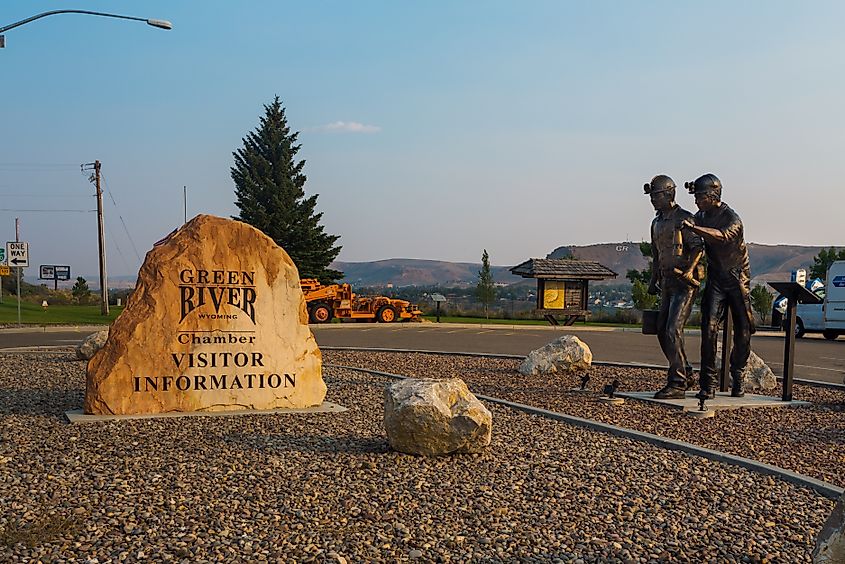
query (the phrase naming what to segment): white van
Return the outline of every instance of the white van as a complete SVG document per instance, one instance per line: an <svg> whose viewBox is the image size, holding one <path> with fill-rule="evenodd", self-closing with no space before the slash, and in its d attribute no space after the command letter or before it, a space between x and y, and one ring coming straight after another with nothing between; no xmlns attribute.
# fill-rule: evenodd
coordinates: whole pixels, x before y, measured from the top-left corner
<svg viewBox="0 0 845 564"><path fill-rule="evenodd" d="M819 297L823 298L823 304L798 304L796 308L796 336L800 338L809 332L822 333L827 340L834 340L840 335L845 335L845 261L835 261L830 267L827 274L825 287L823 291L819 290L815 292ZM780 307L785 313L785 299Z"/></svg>
<svg viewBox="0 0 845 564"><path fill-rule="evenodd" d="M823 334L827 339L834 340L840 335L845 334L845 261L835 261L829 269L827 275L826 294L823 306L824 310L824 325Z"/></svg>

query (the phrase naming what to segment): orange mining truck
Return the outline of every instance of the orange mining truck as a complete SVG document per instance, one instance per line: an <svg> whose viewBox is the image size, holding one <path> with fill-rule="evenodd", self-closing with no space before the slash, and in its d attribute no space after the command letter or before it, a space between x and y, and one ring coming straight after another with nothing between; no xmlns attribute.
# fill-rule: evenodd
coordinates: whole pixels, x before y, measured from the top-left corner
<svg viewBox="0 0 845 564"><path fill-rule="evenodd" d="M422 313L416 306L405 300L393 299L383 296L368 297L358 296L353 292L349 284L334 284L325 286L321 285L317 279L307 279L301 279L301 287L306 299L310 322L315 323L328 323L335 317L340 319L373 320L383 323L389 323L399 320L419 321Z"/></svg>

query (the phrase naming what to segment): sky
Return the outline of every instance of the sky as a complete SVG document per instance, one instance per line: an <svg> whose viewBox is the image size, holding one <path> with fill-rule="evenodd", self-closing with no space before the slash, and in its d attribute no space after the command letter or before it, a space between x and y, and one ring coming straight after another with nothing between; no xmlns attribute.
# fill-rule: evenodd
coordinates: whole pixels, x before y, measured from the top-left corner
<svg viewBox="0 0 845 564"><path fill-rule="evenodd" d="M749 243L845 246L842 187L845 139L845 33L845 3L764 0L691 2L645 1L282 2L278 1L74 1L4 0L0 6L0 27L53 9L81 9L172 21L170 32L140 22L73 14L49 16L6 32L0 55L0 239L15 240L15 218L20 218L20 240L30 243L30 281L41 264L71 265L72 274L96 278L98 259L94 188L80 164L102 161L108 275L135 275L152 244L198 213L236 216L231 156L277 94L283 102L291 129L299 131L309 195L316 193L325 231L340 236L342 262L408 258L479 262L485 248L493 265L514 265L563 245L646 240L653 211L641 187L656 174L668 174L680 185L710 171L723 180L723 200L741 214ZM694 211L693 198L681 188L676 200Z"/></svg>

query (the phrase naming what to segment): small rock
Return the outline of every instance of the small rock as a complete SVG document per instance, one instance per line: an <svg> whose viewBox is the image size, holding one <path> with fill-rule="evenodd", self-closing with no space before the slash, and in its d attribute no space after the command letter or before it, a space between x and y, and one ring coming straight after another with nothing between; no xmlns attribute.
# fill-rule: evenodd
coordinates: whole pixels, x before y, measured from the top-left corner
<svg viewBox="0 0 845 564"><path fill-rule="evenodd" d="M103 329L86 337L76 348L76 355L78 360L90 360L104 345L108 339L109 329Z"/></svg>
<svg viewBox="0 0 845 564"><path fill-rule="evenodd" d="M590 369L592 361L592 353L588 346L575 335L565 335L542 347L530 352L519 368L519 372L524 375L533 375L563 372L585 371Z"/></svg>

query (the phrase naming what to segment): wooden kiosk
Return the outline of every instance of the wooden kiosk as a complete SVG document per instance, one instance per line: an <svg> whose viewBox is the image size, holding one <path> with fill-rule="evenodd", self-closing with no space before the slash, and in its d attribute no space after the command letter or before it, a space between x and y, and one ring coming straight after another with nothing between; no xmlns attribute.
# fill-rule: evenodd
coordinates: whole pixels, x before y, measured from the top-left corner
<svg viewBox="0 0 845 564"><path fill-rule="evenodd" d="M551 325L559 325L556 315L566 316L562 324L570 326L578 319L589 315L588 302L588 284L590 280L602 280L616 277L617 273L595 261L567 259L544 259L532 258L510 269L511 273L527 278L537 278L537 310Z"/></svg>

